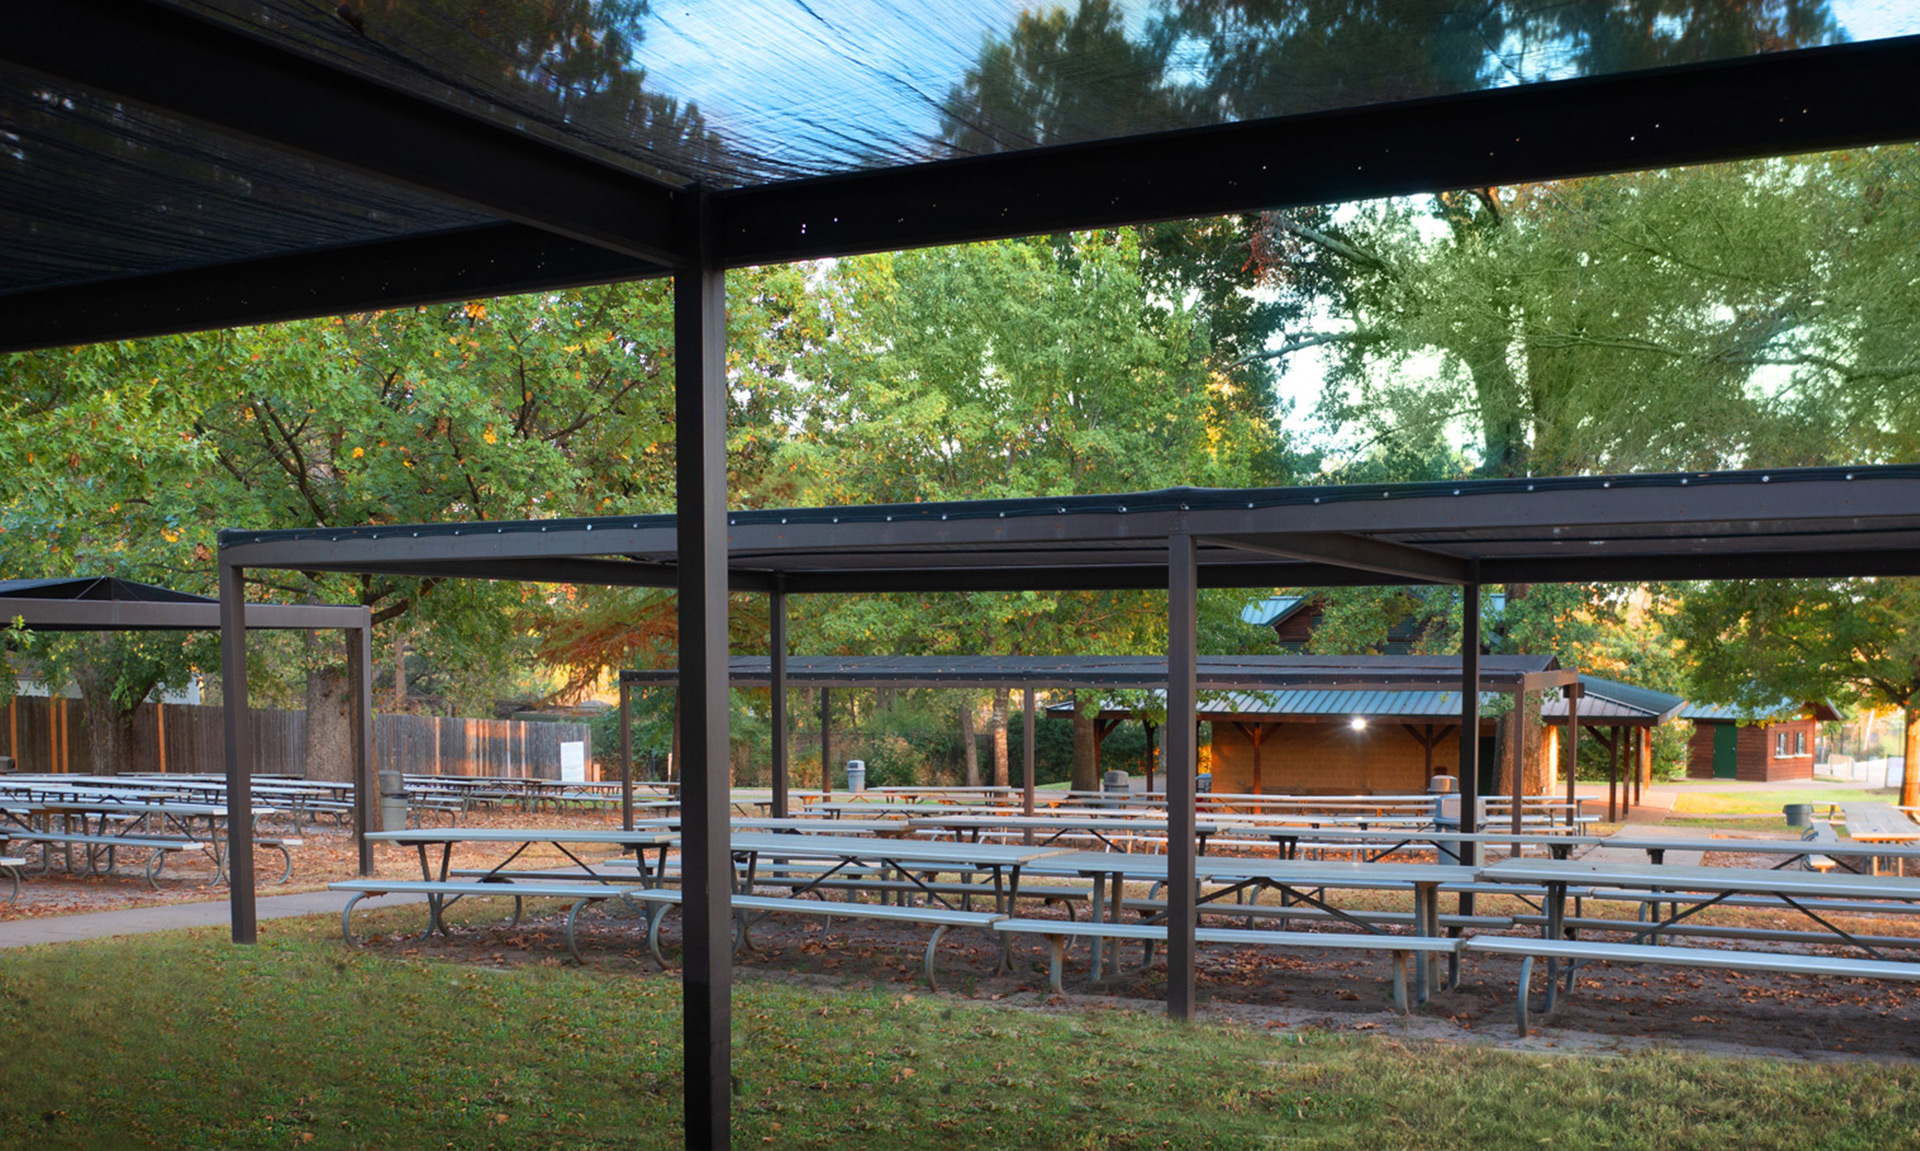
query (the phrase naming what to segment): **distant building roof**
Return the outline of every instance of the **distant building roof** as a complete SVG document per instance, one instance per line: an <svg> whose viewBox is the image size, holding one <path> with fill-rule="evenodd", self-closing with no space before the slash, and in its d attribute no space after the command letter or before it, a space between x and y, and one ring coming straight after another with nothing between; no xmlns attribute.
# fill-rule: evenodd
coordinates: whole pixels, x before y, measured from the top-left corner
<svg viewBox="0 0 1920 1151"><path fill-rule="evenodd" d="M1410 720L1458 722L1460 710L1459 691L1405 690L1284 690L1268 692L1226 692L1203 697L1197 709L1201 715L1258 717L1359 718L1387 721ZM1047 712L1058 715L1070 714L1076 706L1070 701L1049 705ZM1132 709L1118 704L1102 707L1102 714L1130 714ZM1481 692L1483 705L1504 698L1501 693ZM1165 693L1157 690L1150 694L1163 700Z"/></svg>
<svg viewBox="0 0 1920 1151"><path fill-rule="evenodd" d="M1251 625L1264 628L1274 627L1299 610L1313 602L1318 597L1308 596L1270 596L1243 606L1240 619ZM1489 613L1504 612L1506 596L1502 593L1493 593L1486 596L1486 608ZM1402 595L1408 589L1397 589Z"/></svg>
<svg viewBox="0 0 1920 1151"><path fill-rule="evenodd" d="M1578 711L1583 725L1598 725L1602 719L1616 724L1641 725L1658 725L1669 721L1681 712L1686 703L1682 697L1630 684L1582 674L1579 680L1583 691ZM1544 700L1541 709L1542 718L1549 719L1566 716L1568 708L1566 698Z"/></svg>
<svg viewBox="0 0 1920 1151"><path fill-rule="evenodd" d="M1787 721L1810 717L1820 721L1831 721L1840 719L1839 711L1829 702L1820 700L1802 701L1783 698L1771 704L1756 707L1738 704L1688 703L1680 713L1681 718L1702 722L1767 723Z"/></svg>

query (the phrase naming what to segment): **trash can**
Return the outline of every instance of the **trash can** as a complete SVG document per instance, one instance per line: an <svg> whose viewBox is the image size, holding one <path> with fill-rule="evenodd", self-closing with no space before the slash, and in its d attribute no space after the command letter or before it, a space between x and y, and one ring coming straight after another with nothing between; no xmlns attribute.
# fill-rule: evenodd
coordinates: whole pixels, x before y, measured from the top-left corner
<svg viewBox="0 0 1920 1151"><path fill-rule="evenodd" d="M379 771L381 829L387 831L406 831L408 805L403 773L396 771Z"/></svg>
<svg viewBox="0 0 1920 1151"><path fill-rule="evenodd" d="M1788 827L1805 828L1811 826L1813 805L1809 803L1791 803L1782 805Z"/></svg>
<svg viewBox="0 0 1920 1151"><path fill-rule="evenodd" d="M1196 793L1211 793L1212 787L1212 772L1199 772L1196 778Z"/></svg>
<svg viewBox="0 0 1920 1151"><path fill-rule="evenodd" d="M866 785L866 766L863 760L848 760L846 767L846 772L848 788L851 792L864 792Z"/></svg>
<svg viewBox="0 0 1920 1151"><path fill-rule="evenodd" d="M1130 791L1130 776L1126 771L1107 771L1103 778L1102 791L1109 793L1117 793L1124 794Z"/></svg>

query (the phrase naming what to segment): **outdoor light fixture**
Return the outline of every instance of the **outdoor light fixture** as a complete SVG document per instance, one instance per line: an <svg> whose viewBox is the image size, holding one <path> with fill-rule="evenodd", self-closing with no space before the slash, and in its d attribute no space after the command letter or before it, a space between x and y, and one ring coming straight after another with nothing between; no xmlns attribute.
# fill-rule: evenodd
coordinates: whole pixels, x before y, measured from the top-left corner
<svg viewBox="0 0 1920 1151"><path fill-rule="evenodd" d="M1354 716L1350 721L1350 727L1355 731L1363 731L1367 726L1367 721L1365 717L1361 716Z"/></svg>

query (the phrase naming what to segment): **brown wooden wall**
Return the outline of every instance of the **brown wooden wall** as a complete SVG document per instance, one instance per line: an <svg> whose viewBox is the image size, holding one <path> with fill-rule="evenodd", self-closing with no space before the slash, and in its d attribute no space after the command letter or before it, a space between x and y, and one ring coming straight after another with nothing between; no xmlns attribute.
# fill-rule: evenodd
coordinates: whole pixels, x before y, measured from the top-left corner
<svg viewBox="0 0 1920 1151"><path fill-rule="evenodd" d="M1259 782L1256 788L1253 741L1239 725L1219 720L1211 725L1212 789L1222 793L1334 794L1403 794L1424 792L1428 783L1425 755L1419 742L1398 723L1378 722L1356 732L1346 722L1272 724L1260 749ZM1443 739L1434 750L1434 771L1450 773L1458 762L1458 739ZM1436 724L1436 731L1451 733L1451 726Z"/></svg>
<svg viewBox="0 0 1920 1151"><path fill-rule="evenodd" d="M375 715L375 757L378 768L428 774L560 777L560 742L584 741L590 766L593 758L588 726L581 724L402 715ZM14 756L20 773L89 772L89 740L80 701L16 695L0 714L0 753ZM222 708L179 704L145 704L135 717L135 760L143 771L195 774L224 773L224 737ZM256 774L303 776L304 710L250 709Z"/></svg>

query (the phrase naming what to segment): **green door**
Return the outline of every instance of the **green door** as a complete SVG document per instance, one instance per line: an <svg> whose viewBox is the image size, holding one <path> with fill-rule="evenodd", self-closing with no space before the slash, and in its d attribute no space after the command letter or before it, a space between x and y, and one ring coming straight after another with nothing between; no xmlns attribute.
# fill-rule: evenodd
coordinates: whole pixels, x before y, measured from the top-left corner
<svg viewBox="0 0 1920 1151"><path fill-rule="evenodd" d="M1720 723L1713 726L1713 779L1737 779L1737 760L1738 730L1736 724Z"/></svg>

